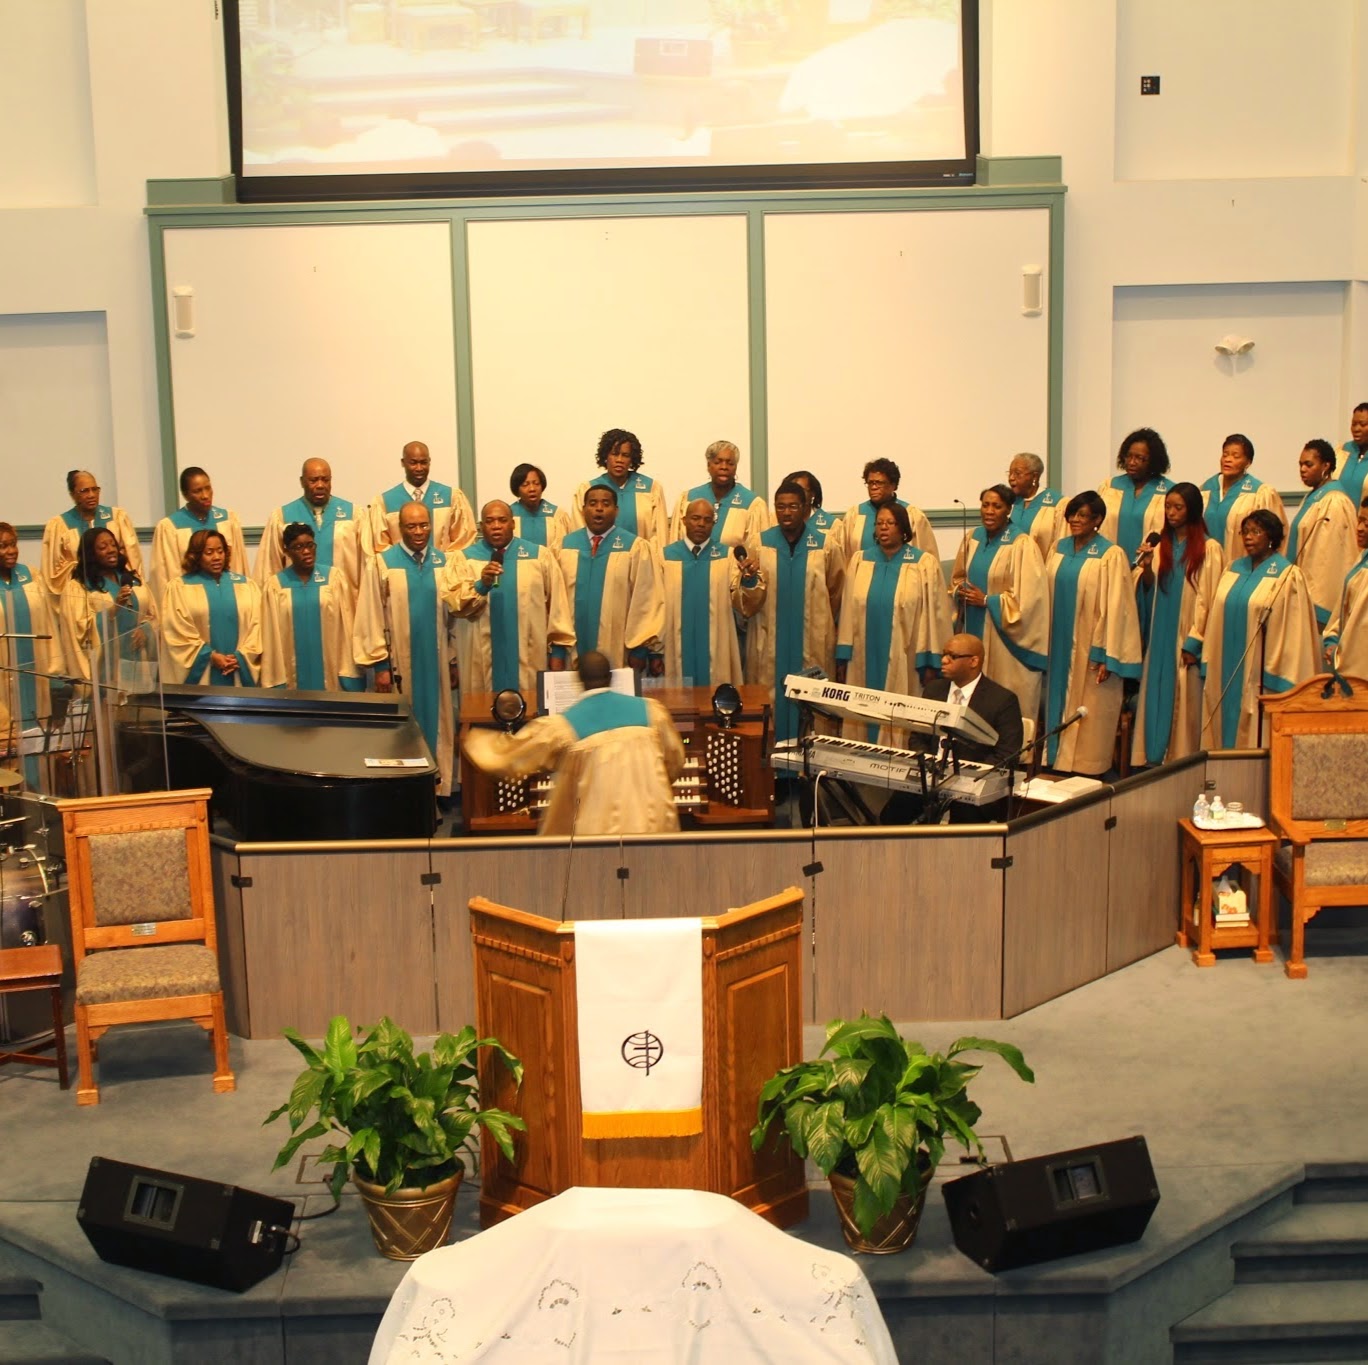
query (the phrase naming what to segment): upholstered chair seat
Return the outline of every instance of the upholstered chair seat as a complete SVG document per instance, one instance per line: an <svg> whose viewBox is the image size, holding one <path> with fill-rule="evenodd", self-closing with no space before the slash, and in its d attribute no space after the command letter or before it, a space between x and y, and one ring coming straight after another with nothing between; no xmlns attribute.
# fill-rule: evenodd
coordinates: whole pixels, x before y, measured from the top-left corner
<svg viewBox="0 0 1368 1365"><path fill-rule="evenodd" d="M187 943L153 947L108 950L86 956L79 965L76 984L76 1001L82 1005L109 1004L124 1001L211 994L220 991L218 964L214 953L202 944Z"/></svg>
<svg viewBox="0 0 1368 1365"><path fill-rule="evenodd" d="M1330 840L1311 843L1306 846L1304 857L1305 881L1308 886L1334 886L1356 884L1363 886L1365 899L1368 899L1368 844L1360 840ZM1275 852L1275 867L1286 877L1292 877L1293 845L1284 845Z"/></svg>

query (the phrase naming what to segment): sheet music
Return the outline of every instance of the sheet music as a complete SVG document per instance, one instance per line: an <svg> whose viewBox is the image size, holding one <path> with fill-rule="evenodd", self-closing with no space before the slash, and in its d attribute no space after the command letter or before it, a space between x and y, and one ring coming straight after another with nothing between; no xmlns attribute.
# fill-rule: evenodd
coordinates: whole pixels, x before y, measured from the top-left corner
<svg viewBox="0 0 1368 1365"><path fill-rule="evenodd" d="M559 715L585 692L577 672L568 669L560 673L547 671L541 674L543 700L545 713L549 715ZM610 690L629 696L637 696L636 674L629 666L612 670Z"/></svg>

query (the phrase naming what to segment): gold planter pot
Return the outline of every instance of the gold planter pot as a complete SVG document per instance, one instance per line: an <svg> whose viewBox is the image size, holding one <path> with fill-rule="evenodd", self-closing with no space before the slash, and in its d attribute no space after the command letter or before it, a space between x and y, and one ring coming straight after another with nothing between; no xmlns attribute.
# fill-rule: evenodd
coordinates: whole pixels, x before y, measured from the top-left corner
<svg viewBox="0 0 1368 1365"><path fill-rule="evenodd" d="M917 1197L899 1196L890 1212L877 1221L867 1236L862 1232L854 1219L853 1208L856 1180L834 1172L828 1177L845 1241L854 1252L881 1255L905 1251L915 1238L924 1204L927 1184L925 1178Z"/></svg>
<svg viewBox="0 0 1368 1365"><path fill-rule="evenodd" d="M464 1174L464 1169L459 1167L454 1175L425 1187L402 1187L388 1194L384 1186L364 1180L354 1171L352 1177L366 1208L375 1245L382 1254L392 1259L412 1260L446 1243L450 1232L457 1192Z"/></svg>

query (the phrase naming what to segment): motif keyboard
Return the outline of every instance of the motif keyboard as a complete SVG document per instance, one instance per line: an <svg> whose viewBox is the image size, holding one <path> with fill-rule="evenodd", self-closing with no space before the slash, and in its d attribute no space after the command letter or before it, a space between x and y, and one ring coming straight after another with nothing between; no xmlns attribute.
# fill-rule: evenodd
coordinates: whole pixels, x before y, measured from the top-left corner
<svg viewBox="0 0 1368 1365"><path fill-rule="evenodd" d="M829 775L890 790L921 794L923 789L920 758L926 763L929 785L931 781L931 756L861 741L818 735L805 743L795 740L782 742L772 753L771 764L777 770L794 772L826 770ZM980 763L960 761L958 774L948 770L937 786L941 794L959 803L977 806L992 803L1009 795L1007 773ZM811 751L805 763L804 747L809 746Z"/></svg>
<svg viewBox="0 0 1368 1365"><path fill-rule="evenodd" d="M788 674L784 683L785 696L791 701L812 706L815 710L845 718L906 728L927 736L949 735L989 746L996 744L998 737L996 730L968 707L930 699L835 682L824 678L813 678L803 674Z"/></svg>

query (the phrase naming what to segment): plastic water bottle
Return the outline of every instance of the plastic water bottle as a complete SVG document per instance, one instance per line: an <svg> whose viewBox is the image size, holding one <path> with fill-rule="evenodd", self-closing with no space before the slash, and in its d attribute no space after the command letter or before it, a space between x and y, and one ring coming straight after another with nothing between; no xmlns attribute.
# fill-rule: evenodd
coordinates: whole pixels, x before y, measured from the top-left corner
<svg viewBox="0 0 1368 1365"><path fill-rule="evenodd" d="M1205 790L1201 790L1194 804L1193 811L1193 821L1199 825L1203 821L1209 819L1211 812L1211 808L1207 798Z"/></svg>
<svg viewBox="0 0 1368 1365"><path fill-rule="evenodd" d="M1209 810L1210 819L1214 822L1219 823L1224 821L1226 809L1218 793L1213 793L1210 801Z"/></svg>

